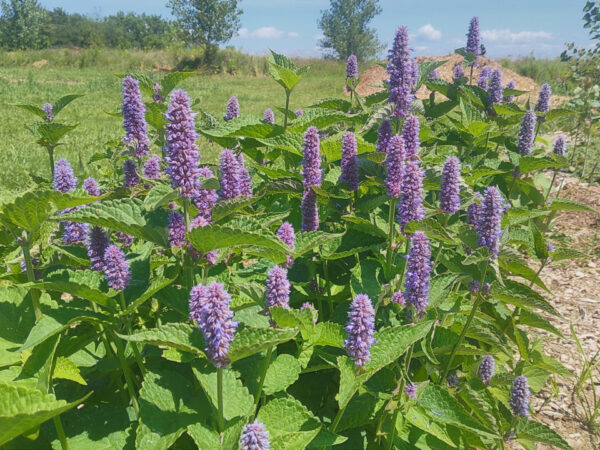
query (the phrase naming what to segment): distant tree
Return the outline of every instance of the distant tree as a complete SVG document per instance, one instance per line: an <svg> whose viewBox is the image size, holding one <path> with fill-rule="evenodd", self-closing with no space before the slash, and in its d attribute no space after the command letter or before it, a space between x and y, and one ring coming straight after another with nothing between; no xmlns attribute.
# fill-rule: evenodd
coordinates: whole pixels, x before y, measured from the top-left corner
<svg viewBox="0 0 600 450"><path fill-rule="evenodd" d="M0 40L2 47L9 50L13 50L33 48L42 48L46 46L44 30L47 24L48 17L47 10L40 6L36 0L3 0L0 5L1 10L0 21Z"/></svg>
<svg viewBox="0 0 600 450"><path fill-rule="evenodd" d="M240 22L239 18L243 11L238 6L238 0L169 0L168 4L183 30L185 43L192 45L204 45L210 55L215 53L218 44L228 42L240 28Z"/></svg>
<svg viewBox="0 0 600 450"><path fill-rule="evenodd" d="M356 55L359 60L363 60L375 57L383 47L377 38L376 31L368 26L372 19L382 11L378 0L330 0L330 8L321 12L321 17L318 22L318 26L323 32L324 37L319 42L321 48L325 50L327 55L341 59L345 59L352 54Z"/></svg>

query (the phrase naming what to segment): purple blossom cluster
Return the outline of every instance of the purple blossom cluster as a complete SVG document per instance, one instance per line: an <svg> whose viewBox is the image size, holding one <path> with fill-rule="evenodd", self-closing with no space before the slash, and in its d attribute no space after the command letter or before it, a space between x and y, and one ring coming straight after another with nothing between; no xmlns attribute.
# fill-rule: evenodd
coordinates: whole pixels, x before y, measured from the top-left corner
<svg viewBox="0 0 600 450"><path fill-rule="evenodd" d="M535 109L536 112L540 112L544 114L548 112L550 108L550 100L552 92L549 84L543 84L541 87Z"/></svg>
<svg viewBox="0 0 600 450"><path fill-rule="evenodd" d="M304 191L301 203L302 215L302 231L314 231L318 230L319 222L317 196L312 187L320 187L322 179L321 166L320 143L319 133L316 127L312 126L307 129L304 135L303 148L303 167L302 171L303 179Z"/></svg>
<svg viewBox="0 0 600 450"><path fill-rule="evenodd" d="M168 239L170 246L180 248L184 245L186 241L185 237L186 233L184 216L180 212L176 211L172 211L169 215L169 232Z"/></svg>
<svg viewBox="0 0 600 450"><path fill-rule="evenodd" d="M566 141L564 137L563 136L559 136L556 140L554 144L553 149L554 154L558 155L559 156L564 156L566 152Z"/></svg>
<svg viewBox="0 0 600 450"><path fill-rule="evenodd" d="M64 244L73 244L85 242L88 233L89 227L88 223L83 223L67 221L63 222L64 232L62 237Z"/></svg>
<svg viewBox="0 0 600 450"><path fill-rule="evenodd" d="M402 195L397 207L397 217L402 230L411 220L420 221L424 219L425 215L425 211L423 207L423 182L425 175L425 171L421 168L417 159L412 159L405 162L403 170L401 189Z"/></svg>
<svg viewBox="0 0 600 450"><path fill-rule="evenodd" d="M409 46L409 37L407 27L399 27L396 33L392 48L387 56L390 61L387 67L387 71L390 77L388 82L389 86L389 93L388 102L392 103L396 106L391 116L401 118L408 115L411 104L414 98L412 91L413 84L415 83L415 72L416 62L411 56L411 49Z"/></svg>
<svg viewBox="0 0 600 450"><path fill-rule="evenodd" d="M133 187L140 183L140 179L137 170L135 162L132 160L126 160L123 165L124 187Z"/></svg>
<svg viewBox="0 0 600 450"><path fill-rule="evenodd" d="M469 29L467 34L467 38L466 51L475 55L476 59L480 56L480 32L479 17L473 17L470 22Z"/></svg>
<svg viewBox="0 0 600 450"><path fill-rule="evenodd" d="M53 108L52 104L48 103L44 103L43 107L42 105L42 110L43 110L45 114L44 119L45 121L49 122L53 121L55 117L53 113Z"/></svg>
<svg viewBox="0 0 600 450"><path fill-rule="evenodd" d="M388 197L396 198L400 197L402 186L403 172L405 160L405 147L403 138L398 135L394 135L390 140L387 149L388 154L386 161L387 167L385 184Z"/></svg>
<svg viewBox="0 0 600 450"><path fill-rule="evenodd" d="M287 270L278 266L274 266L268 273L266 284L266 305L268 308L276 306L280 306L289 310L290 284L287 277Z"/></svg>
<svg viewBox="0 0 600 450"><path fill-rule="evenodd" d="M417 385L413 383L407 383L405 387L405 393L408 398L412 399L416 399L417 389Z"/></svg>
<svg viewBox="0 0 600 450"><path fill-rule="evenodd" d="M423 231L416 231L412 236L410 240L410 252L408 256L405 286L404 296L408 304L414 306L416 310L420 314L424 312L429 302L429 290L431 266L431 253L429 241L426 235Z"/></svg>
<svg viewBox="0 0 600 450"><path fill-rule="evenodd" d="M348 315L349 321L345 328L347 332L347 338L344 343L349 356L354 362L356 366L362 366L370 360L370 349L371 345L376 343L374 338L375 318L375 312L370 299L366 294L358 294L352 301Z"/></svg>
<svg viewBox="0 0 600 450"><path fill-rule="evenodd" d="M505 87L505 89L516 89L516 83L514 80L510 80ZM514 95L503 96L503 101L509 103L514 101L515 97Z"/></svg>
<svg viewBox="0 0 600 450"><path fill-rule="evenodd" d="M402 132L402 137L404 141L405 149L405 159L411 159L417 156L419 151L420 142L419 137L420 125L418 117L414 115L409 115L404 122Z"/></svg>
<svg viewBox="0 0 600 450"><path fill-rule="evenodd" d="M164 98L160 95L160 85L157 83L155 83L153 87L153 100L158 103L162 103L164 102Z"/></svg>
<svg viewBox="0 0 600 450"><path fill-rule="evenodd" d="M477 218L476 229L478 237L478 247L488 247L490 255L490 261L497 258L499 251L499 240L502 233L501 224L503 209L503 200L499 190L494 186L489 186L484 192L482 203L477 212Z"/></svg>
<svg viewBox="0 0 600 450"><path fill-rule="evenodd" d="M269 435L264 424L255 419L254 422L248 424L243 427L240 439L241 450L270 450Z"/></svg>
<svg viewBox="0 0 600 450"><path fill-rule="evenodd" d="M224 121L229 121L240 116L240 108L239 103L237 97L231 96L227 102L226 107L226 111L224 117Z"/></svg>
<svg viewBox="0 0 600 450"><path fill-rule="evenodd" d="M276 233L279 239L289 247L293 250L295 249L295 234L293 226L287 221L280 226ZM294 260L292 256L288 254L286 258L286 263L282 266L289 269L293 264Z"/></svg>
<svg viewBox="0 0 600 450"><path fill-rule="evenodd" d="M346 79L353 78L358 78L359 74L357 57L353 54L352 54L347 58L346 71Z"/></svg>
<svg viewBox="0 0 600 450"><path fill-rule="evenodd" d="M461 168L459 159L451 155L446 161L443 167L440 195L440 207L445 213L452 214L460 209L460 170Z"/></svg>
<svg viewBox="0 0 600 450"><path fill-rule="evenodd" d="M240 195L247 197L252 197L252 191L251 178L248 171L245 166L244 161L244 157L241 152L237 154L237 159L239 175Z"/></svg>
<svg viewBox="0 0 600 450"><path fill-rule="evenodd" d="M104 270L107 281L110 288L120 291L124 290L130 282L131 275L129 263L125 258L123 251L117 245L111 245L106 248L104 256Z"/></svg>
<svg viewBox="0 0 600 450"><path fill-rule="evenodd" d="M465 74L461 64L455 64L453 68L453 81L455 82L459 80L461 78L465 76Z"/></svg>
<svg viewBox="0 0 600 450"><path fill-rule="evenodd" d="M488 92L488 97L489 101L492 105L500 103L503 101L503 86L502 82L503 74L501 69L494 69L491 73Z"/></svg>
<svg viewBox="0 0 600 450"><path fill-rule="evenodd" d="M161 176L160 169L160 165L161 159L158 155L154 155L147 159L144 165L143 173L145 178L152 179L159 179Z"/></svg>
<svg viewBox="0 0 600 450"><path fill-rule="evenodd" d="M304 111L300 108L295 111L295 113L296 117L300 117L304 115Z"/></svg>
<svg viewBox="0 0 600 450"><path fill-rule="evenodd" d="M378 129L378 135L376 147L377 151L380 152L387 153L387 148L390 140L392 136L392 126L390 120L383 120L380 125Z"/></svg>
<svg viewBox="0 0 600 450"><path fill-rule="evenodd" d="M229 199L237 197L241 195L239 168L238 162L233 151L230 149L224 149L221 154L220 161L220 187L221 185L220 196L223 199Z"/></svg>
<svg viewBox="0 0 600 450"><path fill-rule="evenodd" d="M530 391L528 381L526 377L522 375L515 377L509 402L514 416L529 417L529 403Z"/></svg>
<svg viewBox="0 0 600 450"><path fill-rule="evenodd" d="M479 88L486 90L487 92L489 85L489 80L492 72L490 67L488 66L484 66L481 70L479 75L477 84Z"/></svg>
<svg viewBox="0 0 600 450"><path fill-rule="evenodd" d="M93 177L89 177L83 181L83 189L91 196L100 196L101 194L99 187L96 181Z"/></svg>
<svg viewBox="0 0 600 450"><path fill-rule="evenodd" d="M127 234L122 232L115 232L117 239L121 245L125 247L129 247L132 245L133 241L133 236Z"/></svg>
<svg viewBox="0 0 600 450"><path fill-rule="evenodd" d="M210 222L212 214L212 210L218 199L218 192L214 189L197 189L197 195L192 199L198 211L198 217L202 217ZM205 179L209 179L214 177L212 170L207 167L201 167L199 170L199 176Z"/></svg>
<svg viewBox="0 0 600 450"><path fill-rule="evenodd" d="M534 111L529 110L525 113L523 117L519 134L518 150L522 155L526 155L530 154L534 142L535 136L535 127L537 119L536 115Z"/></svg>
<svg viewBox="0 0 600 450"><path fill-rule="evenodd" d="M478 219L479 210L483 201L483 196L479 193L474 193L475 200L469 206L467 212L467 222L468 224L476 226Z"/></svg>
<svg viewBox="0 0 600 450"><path fill-rule="evenodd" d="M400 289L393 293L393 294L391 298L391 302L402 306L406 304L406 303L403 292Z"/></svg>
<svg viewBox="0 0 600 450"><path fill-rule="evenodd" d="M269 108L267 108L264 113L263 118L264 122L271 124L274 124L275 122L275 118L273 110Z"/></svg>
<svg viewBox="0 0 600 450"><path fill-rule="evenodd" d="M146 109L143 103L138 81L130 76L123 78L122 87L122 111L124 119L124 127L126 134L124 142L135 144L135 156L140 158L150 152L150 145L147 136L147 126L145 117Z"/></svg>
<svg viewBox="0 0 600 450"><path fill-rule="evenodd" d="M343 137L341 153L341 174L338 181L347 183L350 191L356 191L359 186L358 161L357 152L357 143L355 135L351 132L346 132Z"/></svg>
<svg viewBox="0 0 600 450"><path fill-rule="evenodd" d="M479 374L483 383L489 385L494 373L495 365L495 361L492 355L487 355L483 357L478 369Z"/></svg>
<svg viewBox="0 0 600 450"><path fill-rule="evenodd" d="M63 193L66 193L77 188L77 179L74 175L73 169L67 160L63 158L61 158L55 163L53 182L54 189Z"/></svg>
<svg viewBox="0 0 600 450"><path fill-rule="evenodd" d="M437 69L435 69L428 74L428 78L433 79L439 79L439 74Z"/></svg>
<svg viewBox="0 0 600 450"><path fill-rule="evenodd" d="M199 285L193 287L190 293L189 311L191 320L196 321L203 335L206 344L205 351L212 363L218 368L226 366L229 362L227 354L237 328L238 323L233 321L233 313L230 308L231 298L222 283L212 282L209 286Z"/></svg>
<svg viewBox="0 0 600 450"><path fill-rule="evenodd" d="M306 232L309 231L317 231L319 227L319 215L317 199L317 194L311 189L305 189L301 200L302 220L302 231Z"/></svg>
<svg viewBox="0 0 600 450"><path fill-rule="evenodd" d="M165 117L166 121L166 161L168 165L167 171L174 189L180 189L182 198L191 198L195 196L197 191L199 170L198 163L200 156L195 142L198 136L195 129L194 121L196 114L192 111L188 95L181 89L173 91L170 98L171 102L168 107Z"/></svg>
<svg viewBox="0 0 600 450"><path fill-rule="evenodd" d="M102 272L104 269L104 257L106 250L110 244L109 236L99 227L95 226L90 228L86 242L87 246L87 251L91 264L91 269L93 270Z"/></svg>

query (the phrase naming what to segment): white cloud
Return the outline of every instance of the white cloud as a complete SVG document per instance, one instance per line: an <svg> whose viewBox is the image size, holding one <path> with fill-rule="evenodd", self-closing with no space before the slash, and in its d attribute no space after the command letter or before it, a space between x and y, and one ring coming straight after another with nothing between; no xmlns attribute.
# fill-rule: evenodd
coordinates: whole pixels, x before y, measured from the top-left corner
<svg viewBox="0 0 600 450"><path fill-rule="evenodd" d="M519 44L552 39L552 34L544 31L527 31L513 32L509 29L498 30L492 29L494 30L483 30L481 34L485 44L485 40L492 42L506 43Z"/></svg>
<svg viewBox="0 0 600 450"><path fill-rule="evenodd" d="M275 27L271 26L264 26L266 27L261 27L251 32L246 28L242 28L238 31L237 36L244 39L248 38L257 39L271 39L292 38L296 39L301 37L300 33L294 32L287 32L280 30Z"/></svg>
<svg viewBox="0 0 600 450"><path fill-rule="evenodd" d="M441 31L436 29L430 24L426 24L418 29L417 38L419 38L428 41L437 41L441 39L442 35Z"/></svg>

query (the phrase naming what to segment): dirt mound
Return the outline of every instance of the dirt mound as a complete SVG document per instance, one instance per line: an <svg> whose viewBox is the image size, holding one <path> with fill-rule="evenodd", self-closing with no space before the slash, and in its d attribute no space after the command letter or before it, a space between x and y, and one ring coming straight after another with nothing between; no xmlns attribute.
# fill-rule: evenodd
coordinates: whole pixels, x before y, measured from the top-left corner
<svg viewBox="0 0 600 450"><path fill-rule="evenodd" d="M473 73L473 78L474 82L478 79L481 69L487 65L493 69L500 68L503 72L503 80L505 84L512 80L516 82L516 89L530 92L521 96L519 100L526 101L528 97L531 103L537 101L537 97L540 87L535 81L530 78L520 75L506 68L504 68L496 61L484 57L480 57L478 67L474 68ZM383 82L389 78L385 68L378 64L365 71L360 77L360 82L356 89L357 93L362 96L366 96L383 90ZM434 56L426 56L416 57L419 64L429 61L448 61L437 69L440 79L445 81L452 82L454 65L462 63L463 57L456 54L438 57ZM416 93L417 98L423 99L428 97L430 91L423 85ZM553 95L551 102L553 107L564 102L566 98L559 96ZM465 71L466 76L470 76L470 68Z"/></svg>

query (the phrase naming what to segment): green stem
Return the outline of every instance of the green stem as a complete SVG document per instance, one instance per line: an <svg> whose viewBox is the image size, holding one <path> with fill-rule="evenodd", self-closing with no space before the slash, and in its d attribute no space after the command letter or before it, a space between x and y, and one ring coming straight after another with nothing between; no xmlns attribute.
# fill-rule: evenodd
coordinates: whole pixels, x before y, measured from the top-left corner
<svg viewBox="0 0 600 450"><path fill-rule="evenodd" d="M405 261L402 269L401 276L399 283L399 286L403 286L402 285L406 271L407 261L405 257ZM407 255L409 251L410 243L410 241L407 237L406 241L404 254Z"/></svg>
<svg viewBox="0 0 600 450"><path fill-rule="evenodd" d="M328 261L325 259L323 262L323 269L325 277L326 285L326 289L329 307L329 309L330 317L333 313L333 303L331 295L331 285L329 277L328 266Z"/></svg>
<svg viewBox="0 0 600 450"><path fill-rule="evenodd" d="M448 374L455 356L462 342L479 307L483 298L482 293L480 288L470 314L457 342L453 348L441 380L445 380ZM479 285L481 287L483 286L489 263L490 262L486 261Z"/></svg>
<svg viewBox="0 0 600 450"><path fill-rule="evenodd" d="M217 371L217 378L218 412L218 422L219 432L224 432L224 423L223 400L223 368L219 367Z"/></svg>
<svg viewBox="0 0 600 450"><path fill-rule="evenodd" d="M348 400L338 412L335 417L331 427L330 432L335 434L336 429L339 424L347 406L349 402Z"/></svg>
<svg viewBox="0 0 600 450"><path fill-rule="evenodd" d="M286 89L285 91L286 93L286 100L285 109L284 122L283 126L285 130L287 127L288 116L289 106L289 100L291 92Z"/></svg>
<svg viewBox="0 0 600 450"><path fill-rule="evenodd" d="M143 376L146 374L146 370L143 364L140 352L136 342L130 342L137 364ZM120 296L121 306L123 313L126 309L125 299L123 291L121 291ZM132 330L131 321L129 317L126 318L126 323L128 334L131 335L133 334Z"/></svg>
<svg viewBox="0 0 600 450"><path fill-rule="evenodd" d="M29 283L35 283L35 276L34 269L30 252L30 245L27 237L27 240L22 245L22 252L24 257L27 270L27 275ZM34 288L30 288L30 293L32 300L33 306L35 313L36 321L40 319L43 315L41 311L40 302L40 294L39 290Z"/></svg>
<svg viewBox="0 0 600 450"><path fill-rule="evenodd" d="M473 84L472 83L473 74L474 64L471 64L470 69L470 75L469 84Z"/></svg>
<svg viewBox="0 0 600 450"><path fill-rule="evenodd" d="M270 346L267 352L264 363L263 368L259 382L259 383L255 397L254 404L254 417L256 417L259 403L262 394L262 390L266 376L266 375L272 354L273 350L273 346Z"/></svg>
<svg viewBox="0 0 600 450"><path fill-rule="evenodd" d="M391 277L392 255L393 253L393 246L395 227L395 219L396 199L392 198L390 202L390 208L388 220L388 224L389 228L388 233L388 246L386 258L386 273L389 280Z"/></svg>
<svg viewBox="0 0 600 450"><path fill-rule="evenodd" d="M517 177L515 176L513 176L513 180L511 184L510 188L507 195L507 198L509 201L513 190L516 183Z"/></svg>
<svg viewBox="0 0 600 450"><path fill-rule="evenodd" d="M435 258L431 267L433 269L435 269L435 267L438 261L442 251L442 246L441 241ZM444 220L443 229L446 229L448 222L449 218L449 214L444 214Z"/></svg>
<svg viewBox="0 0 600 450"><path fill-rule="evenodd" d="M117 337L113 335L112 339L117 349L117 355L120 362L123 373L126 381L127 389L129 393L135 413L137 418L139 418L139 406L135 391L131 374L129 367L127 365L124 352L124 348L122 343Z"/></svg>
<svg viewBox="0 0 600 450"><path fill-rule="evenodd" d="M60 417L60 415L53 417L53 420L61 445L62 450L68 450L69 448L68 442L64 431Z"/></svg>
<svg viewBox="0 0 600 450"><path fill-rule="evenodd" d="M52 178L54 177L54 165L55 167L54 160L54 149L52 146L48 146L47 149L49 158L50 170Z"/></svg>
<svg viewBox="0 0 600 450"><path fill-rule="evenodd" d="M547 201L553 186L555 180L557 175L557 169L554 170L553 178L552 178L550 186L547 192L545 197L545 201Z"/></svg>

